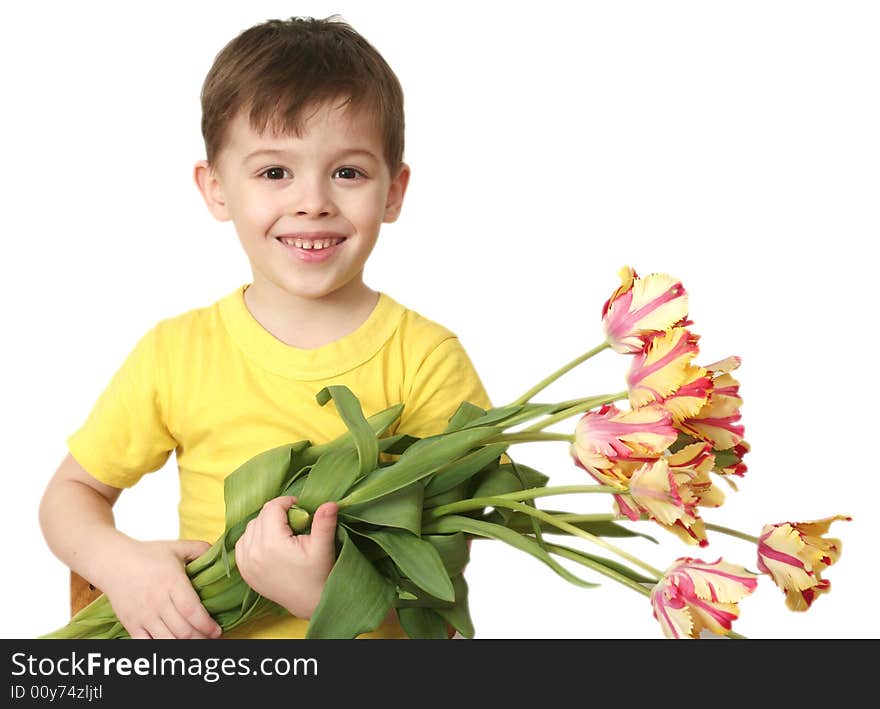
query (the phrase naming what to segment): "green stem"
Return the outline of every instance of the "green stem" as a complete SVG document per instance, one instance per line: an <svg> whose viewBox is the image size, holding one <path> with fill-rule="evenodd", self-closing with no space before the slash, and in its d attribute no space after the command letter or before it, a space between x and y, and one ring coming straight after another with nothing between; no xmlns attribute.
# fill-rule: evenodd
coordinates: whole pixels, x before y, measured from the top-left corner
<svg viewBox="0 0 880 709"><path fill-rule="evenodd" d="M594 397L580 402L571 407L550 416L530 426L520 430L521 433L539 431L555 423L575 415L612 402L628 398L628 391L624 391L616 394Z"/></svg>
<svg viewBox="0 0 880 709"><path fill-rule="evenodd" d="M609 343L606 341L573 360L556 371L541 381L511 403L510 405L521 405L528 402L533 396L548 386L561 376L583 362L609 347Z"/></svg>
<svg viewBox="0 0 880 709"><path fill-rule="evenodd" d="M634 580L610 568L586 558L582 553L576 550L560 545L545 543L545 546L548 551L586 566L646 596L650 596L652 589L645 587L644 584Z"/></svg>
<svg viewBox="0 0 880 709"><path fill-rule="evenodd" d="M505 433L496 435L485 440L482 445L506 442L515 443L545 441L561 441L574 442L574 435L557 433L531 432L527 433L515 432L513 433Z"/></svg>
<svg viewBox="0 0 880 709"><path fill-rule="evenodd" d="M745 540L756 545L759 543L759 539L755 537L733 529L719 525L707 523L703 523L706 529L715 531Z"/></svg>
<svg viewBox="0 0 880 709"><path fill-rule="evenodd" d="M544 414L553 415L565 409L595 401L599 397L595 397L580 398L552 404L533 404L534 409L522 411L518 413L505 418L503 422L504 429L508 429L514 426Z"/></svg>
<svg viewBox="0 0 880 709"><path fill-rule="evenodd" d="M566 513L559 512L554 515L557 520L572 523L595 522L614 522L620 519L619 515L605 513L599 514L588 514Z"/></svg>
<svg viewBox="0 0 880 709"><path fill-rule="evenodd" d="M501 496L490 496L492 497L474 498L449 505L457 505L457 510L478 509L489 506L494 507L502 507L518 511L536 518L570 534L589 541L610 551L644 569L657 578L662 578L663 573L621 549L606 542L602 539L568 523L557 520L554 516L536 508ZM439 518L438 512L447 505L425 511L425 519Z"/></svg>
<svg viewBox="0 0 880 709"><path fill-rule="evenodd" d="M489 505L489 503L483 504L479 502L491 499L495 500L500 499L516 501L559 495L581 493L604 493L619 494L620 490L612 486L590 485L569 485L565 486L540 487L495 495L490 498L472 498L449 503L425 511L425 519L435 519L450 514L482 508ZM600 515L603 521L612 519L613 515ZM592 517L582 515L578 518Z"/></svg>

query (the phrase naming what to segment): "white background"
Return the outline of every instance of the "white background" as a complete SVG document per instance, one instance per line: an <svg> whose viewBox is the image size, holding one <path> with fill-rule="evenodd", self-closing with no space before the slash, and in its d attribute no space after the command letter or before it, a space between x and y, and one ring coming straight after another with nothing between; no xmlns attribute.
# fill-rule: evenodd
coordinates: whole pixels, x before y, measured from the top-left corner
<svg viewBox="0 0 880 709"><path fill-rule="evenodd" d="M765 577L742 606L735 630L752 638L876 638L877 366L877 264L873 248L878 236L880 13L872 2L446 2L423 6L401 2L213 2L184 3L17 3L2 16L2 249L3 499L2 637L34 637L67 622L68 570L47 550L36 513L44 486L66 452L65 443L139 336L159 319L212 303L251 277L231 224L212 220L191 180L193 162L205 155L199 128L201 83L220 47L242 30L266 19L339 13L383 53L404 85L411 182L401 220L385 228L367 268L366 282L458 333L497 406L601 340L600 311L623 265L675 274L690 292L693 330L701 335L702 364L738 353L749 471L721 509L704 511L705 519L758 535L762 524L852 514L831 528L843 541L842 559L825 573L833 588L804 615L787 611L781 592ZM647 599L610 581L593 590L575 588L530 557L492 541L476 541L469 571L471 610L479 638L659 638ZM177 536L175 460L122 496L115 509L118 526L137 538ZM659 528L642 526L661 543L620 543L661 569L683 554L755 566L752 546L714 534L708 549L689 548ZM548 388L538 400L559 400L623 389L624 357L607 352ZM562 443L517 445L510 454L564 484L583 482ZM547 507L605 513L608 497L548 500Z"/></svg>

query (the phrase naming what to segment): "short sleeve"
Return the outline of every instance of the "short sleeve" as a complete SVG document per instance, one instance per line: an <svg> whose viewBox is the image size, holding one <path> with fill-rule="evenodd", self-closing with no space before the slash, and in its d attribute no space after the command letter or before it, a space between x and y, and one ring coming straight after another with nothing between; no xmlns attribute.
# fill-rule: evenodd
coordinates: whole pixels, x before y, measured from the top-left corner
<svg viewBox="0 0 880 709"><path fill-rule="evenodd" d="M164 465L176 444L163 419L159 395L157 359L157 325L140 339L100 395L82 426L68 437L67 442L70 453L84 469L97 479L111 486L121 488L133 486L145 473L157 470Z"/></svg>
<svg viewBox="0 0 880 709"><path fill-rule="evenodd" d="M467 401L484 409L491 408L490 399L470 358L456 336L444 340L426 357L415 373L406 396L398 432L420 437L424 437L442 432L462 401Z"/></svg>

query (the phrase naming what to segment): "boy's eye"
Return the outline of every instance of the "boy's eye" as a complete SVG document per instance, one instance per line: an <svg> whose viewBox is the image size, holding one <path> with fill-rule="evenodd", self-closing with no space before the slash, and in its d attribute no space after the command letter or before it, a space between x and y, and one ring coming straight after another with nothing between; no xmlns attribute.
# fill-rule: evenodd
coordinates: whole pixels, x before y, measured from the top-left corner
<svg viewBox="0 0 880 709"><path fill-rule="evenodd" d="M286 171L284 168L276 167L272 167L263 171L261 174L267 177L268 179L273 181L283 179L284 175Z"/></svg>
<svg viewBox="0 0 880 709"><path fill-rule="evenodd" d="M337 170L337 174L340 174L343 178L347 180L354 179L358 176L362 176L364 174L355 168L348 167L344 167ZM348 178L344 175L349 175Z"/></svg>

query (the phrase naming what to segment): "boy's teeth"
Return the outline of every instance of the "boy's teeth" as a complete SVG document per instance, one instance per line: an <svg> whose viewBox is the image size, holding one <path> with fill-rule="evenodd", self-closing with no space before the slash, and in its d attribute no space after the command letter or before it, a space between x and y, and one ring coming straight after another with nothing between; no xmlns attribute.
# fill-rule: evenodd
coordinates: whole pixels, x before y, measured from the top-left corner
<svg viewBox="0 0 880 709"><path fill-rule="evenodd" d="M291 245L308 250L318 250L335 245L343 240L339 238L327 239L305 240L294 238L281 238L280 240L287 245Z"/></svg>

